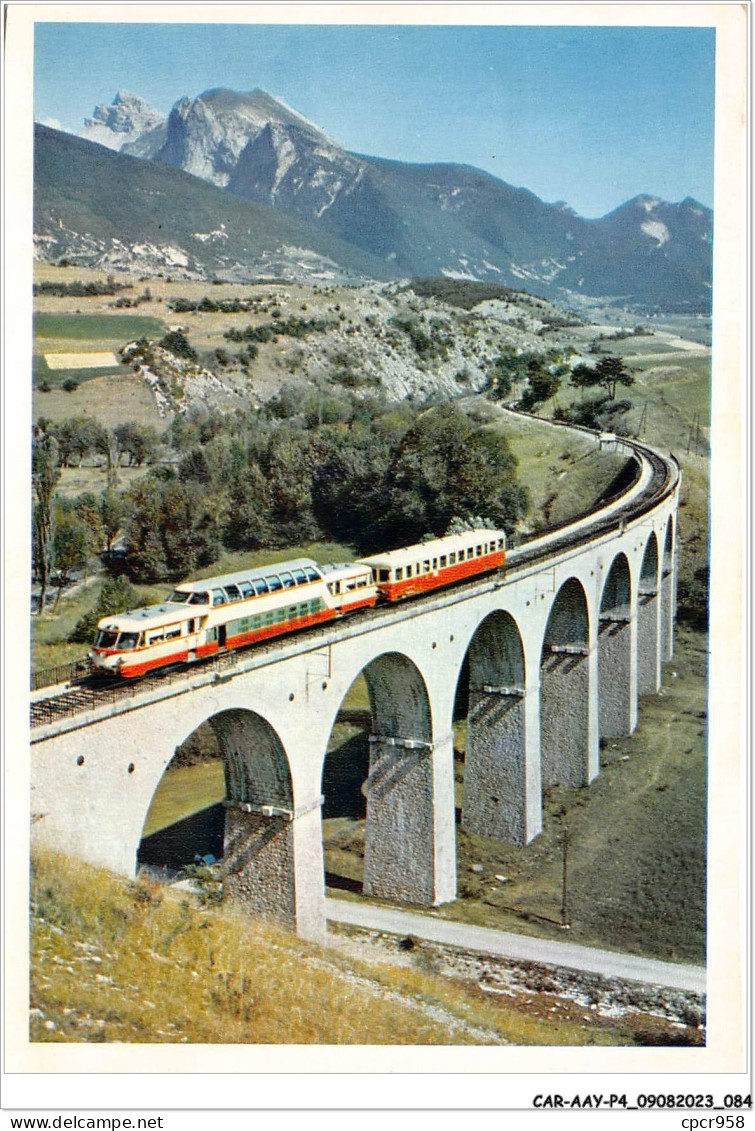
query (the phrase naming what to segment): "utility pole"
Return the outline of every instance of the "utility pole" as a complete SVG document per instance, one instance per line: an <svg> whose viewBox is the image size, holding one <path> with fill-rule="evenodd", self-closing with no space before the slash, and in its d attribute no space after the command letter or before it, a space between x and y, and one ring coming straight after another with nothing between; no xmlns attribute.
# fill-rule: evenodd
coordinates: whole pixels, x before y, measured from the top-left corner
<svg viewBox="0 0 755 1131"><path fill-rule="evenodd" d="M565 825L562 836L563 863L562 874L562 890L561 923L560 925L562 930L569 930L571 925L570 923L568 907L568 849L570 841L569 829Z"/></svg>
<svg viewBox="0 0 755 1131"><path fill-rule="evenodd" d="M647 412L647 399L644 404L640 420L638 427L637 432L638 437L642 435L646 426Z"/></svg>

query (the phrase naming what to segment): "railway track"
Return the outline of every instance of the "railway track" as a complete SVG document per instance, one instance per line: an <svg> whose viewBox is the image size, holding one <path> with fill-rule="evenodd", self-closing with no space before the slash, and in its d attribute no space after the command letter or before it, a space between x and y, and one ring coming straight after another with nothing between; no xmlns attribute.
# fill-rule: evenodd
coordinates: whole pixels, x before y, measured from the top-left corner
<svg viewBox="0 0 755 1131"><path fill-rule="evenodd" d="M583 515L564 526L541 532L507 552L507 565L518 567L532 564L589 542L597 537L620 529L627 523L642 517L670 495L678 483L680 472L677 461L635 442L621 440L622 446L637 463L637 474L628 488L612 498L601 500ZM72 715L89 711L184 679L188 672L228 672L252 652L261 659L277 656L291 637L270 644L233 651L194 665L181 665L131 681L88 674L58 693L37 700L31 704L31 725L33 729ZM360 623L383 619L394 610L384 606L353 615L350 620L359 619ZM447 588L456 592L480 584L478 577ZM437 592L412 599L412 604L419 604L438 596ZM322 628L310 631L323 637Z"/></svg>

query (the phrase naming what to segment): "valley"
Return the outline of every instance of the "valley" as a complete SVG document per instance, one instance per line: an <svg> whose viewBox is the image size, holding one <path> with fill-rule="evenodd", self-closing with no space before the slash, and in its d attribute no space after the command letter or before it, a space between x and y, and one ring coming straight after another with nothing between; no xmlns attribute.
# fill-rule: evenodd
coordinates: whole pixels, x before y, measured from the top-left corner
<svg viewBox="0 0 755 1131"><path fill-rule="evenodd" d="M174 571L202 576L303 553L321 560L344 560L358 552L349 530L327 524L344 518L342 502L319 508L302 486L299 471L343 443L346 469L385 447L394 451L437 413L457 412L470 436L495 435L512 455L511 480L527 492L512 511L512 529L523 532L577 515L609 486L620 464L575 433L552 428L550 417L587 405L596 395L571 384L573 368L608 355L621 358L634 383L617 395L629 404L598 422L675 452L683 466L681 604L677 654L665 671L663 696L643 702L638 733L601 750L602 775L589 791L554 788L545 796L545 832L528 848L515 848L457 831L459 896L435 915L545 938L559 937L562 830L570 827L570 905L573 941L682 962L703 962L705 950L706 659L707 491L711 354L696 316L647 317L612 305L566 307L524 291L466 280L271 279L252 283L193 277L147 256L139 263L36 262L33 412L49 433L63 436L73 420L88 420L101 438L64 461L57 487L60 514L88 513L87 494L107 519L106 500L122 499L110 532L140 586L129 603L160 600ZM509 971L470 971L461 959L423 946L397 964L395 943L340 930L326 982L338 986L346 962L359 962L372 1001L403 1009L400 987L411 984L415 995L444 996L446 1013L421 1029L429 1042L700 1044L699 1015L681 1024L640 1011L614 1019L548 986L533 993L531 970L511 989ZM219 1040L214 1017L198 1028L191 1023L191 987L181 987L186 1008L156 1021L134 1000L111 1001L105 1024L92 989L45 976L40 963L54 951L70 964L76 929L60 940L35 922L34 1029L42 1039ZM324 840L327 884L338 899L362 899L367 697L359 681L341 708L326 761ZM157 838L197 815L200 839L188 840L189 856L208 850L207 824L226 787L212 742L200 734L188 756L179 757L154 796L143 836ZM95 614L109 580L98 561L96 540L85 557L85 578L33 619L35 667L81 656L87 645L71 639L79 623ZM172 893L161 894L145 874L136 887L107 894L129 919L152 906L156 948L188 913L193 929L230 930L208 909L177 911ZM249 955L228 960L228 993L219 1004L223 1039L249 1040L249 1009L239 1011L234 979ZM390 1012L366 1031L323 1021L341 1042L394 1040L398 1025L409 1041L421 1040L414 1026ZM168 511L151 510L161 493L166 505L190 507L198 538L189 566L169 532ZM89 899L82 882L59 894L61 922L79 922ZM508 412L544 374L556 381L528 418ZM463 798L465 725L461 700L454 733L457 807ZM137 517L162 531L164 556L149 557L147 543L136 548ZM114 934L97 942L117 984L127 975ZM276 498L268 497L253 460L274 476ZM126 446L132 426L147 445L142 459ZM109 285L114 293L77 294L79 284ZM388 455L364 497L392 499L377 494ZM306 949L295 944L290 962L307 964ZM165 991L159 977L149 983L158 1000ZM490 987L509 987L493 1006ZM262 937L252 963L271 945ZM681 849L668 852L669 829ZM311 1026L298 1039L319 1040ZM264 497L266 511L245 504ZM368 521L360 511L351 534ZM266 1040L293 1039L289 1029Z"/></svg>

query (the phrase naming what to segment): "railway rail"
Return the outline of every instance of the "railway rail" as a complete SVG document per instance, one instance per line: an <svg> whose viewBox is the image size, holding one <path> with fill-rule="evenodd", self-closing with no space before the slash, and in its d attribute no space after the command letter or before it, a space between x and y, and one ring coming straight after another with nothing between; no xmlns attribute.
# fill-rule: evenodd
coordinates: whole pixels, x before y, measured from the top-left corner
<svg viewBox="0 0 755 1131"><path fill-rule="evenodd" d="M642 517L671 494L679 483L680 469L675 457L665 457L637 442L620 439L616 444L636 461L637 473L627 489L608 499L602 499L582 515L563 526L539 532L508 551L504 570L526 566L578 547ZM227 673L252 653L261 659L277 657L293 637L287 637L270 644L235 650L189 666L184 664L127 682L117 677L87 675L77 679L63 690L44 698L38 698L31 705L31 728L35 729L55 721L183 680L189 672ZM354 614L349 618L362 624L394 614L397 606L384 606ZM480 576L440 591L457 593L480 584ZM333 629L330 625L327 629L315 628L305 633L326 641ZM400 607L421 605L439 594L414 597Z"/></svg>

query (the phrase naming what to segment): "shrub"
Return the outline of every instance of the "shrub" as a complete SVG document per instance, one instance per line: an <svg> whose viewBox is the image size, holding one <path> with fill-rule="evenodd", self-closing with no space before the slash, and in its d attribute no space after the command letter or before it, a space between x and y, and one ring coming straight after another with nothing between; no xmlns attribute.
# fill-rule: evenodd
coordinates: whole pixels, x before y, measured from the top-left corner
<svg viewBox="0 0 755 1131"><path fill-rule="evenodd" d="M121 577L105 581L97 604L94 609L84 615L77 622L68 638L69 642L88 643L92 642L99 620L106 616L117 614L135 606L138 601L136 589L125 578Z"/></svg>

